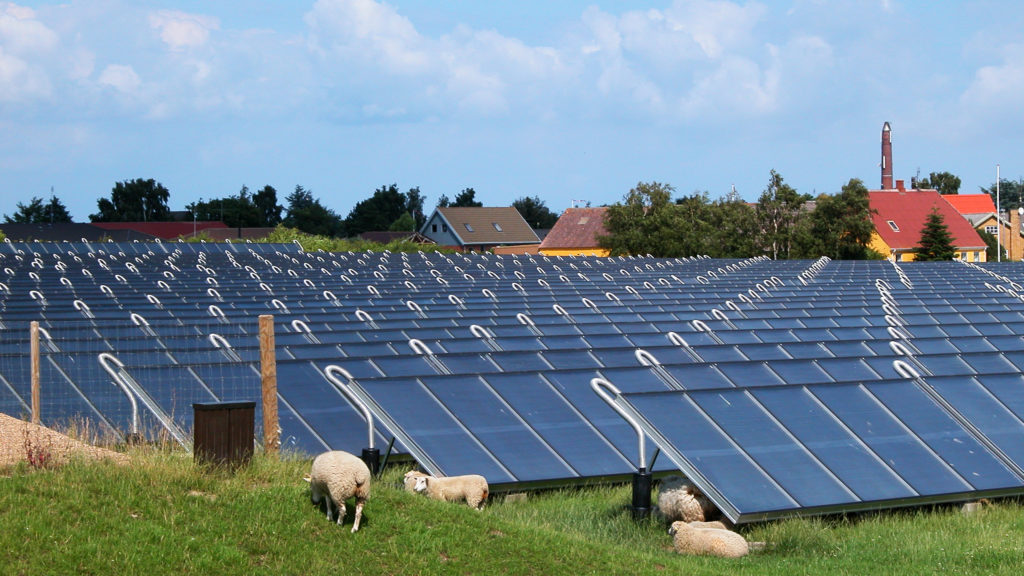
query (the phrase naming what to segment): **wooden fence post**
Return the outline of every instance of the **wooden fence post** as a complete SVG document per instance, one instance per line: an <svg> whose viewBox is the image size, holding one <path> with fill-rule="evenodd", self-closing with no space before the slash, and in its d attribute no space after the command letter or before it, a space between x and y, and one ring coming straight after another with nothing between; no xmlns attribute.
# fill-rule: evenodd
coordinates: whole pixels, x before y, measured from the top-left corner
<svg viewBox="0 0 1024 576"><path fill-rule="evenodd" d="M40 424L40 363L39 334L39 324L37 320L30 323L30 358L31 366L30 370L31 386L31 422L34 424Z"/></svg>
<svg viewBox="0 0 1024 576"><path fill-rule="evenodd" d="M267 454L278 454L280 445L280 433L278 415L276 358L273 315L259 315L259 326L262 402L264 450Z"/></svg>

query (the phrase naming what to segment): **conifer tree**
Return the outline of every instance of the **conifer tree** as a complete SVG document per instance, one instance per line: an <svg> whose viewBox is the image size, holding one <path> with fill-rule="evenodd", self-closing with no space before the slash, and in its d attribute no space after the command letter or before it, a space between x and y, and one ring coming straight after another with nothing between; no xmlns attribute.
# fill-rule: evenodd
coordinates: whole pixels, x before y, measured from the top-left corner
<svg viewBox="0 0 1024 576"><path fill-rule="evenodd" d="M956 252L952 242L952 237L948 230L943 217L934 207L926 220L925 224L921 231L921 236L915 260L926 261L952 260Z"/></svg>

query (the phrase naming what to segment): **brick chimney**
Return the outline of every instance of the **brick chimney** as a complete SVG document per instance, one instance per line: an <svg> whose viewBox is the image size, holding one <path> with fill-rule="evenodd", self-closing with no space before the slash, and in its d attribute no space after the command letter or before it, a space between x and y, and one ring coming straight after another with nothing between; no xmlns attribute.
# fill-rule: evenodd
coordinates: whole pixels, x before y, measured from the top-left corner
<svg viewBox="0 0 1024 576"><path fill-rule="evenodd" d="M892 147L891 140L891 129L889 123L885 122L882 129L882 137L881 150L882 154L881 163L881 187L884 191L893 189Z"/></svg>
<svg viewBox="0 0 1024 576"><path fill-rule="evenodd" d="M1022 222L1021 209L1009 210L1009 227L1008 238L1006 244L1007 258L1012 261L1019 261L1024 259L1024 239L1021 238L1021 224Z"/></svg>
<svg viewBox="0 0 1024 576"><path fill-rule="evenodd" d="M904 180L898 178L895 182L895 189L901 192L905 192L905 187ZM891 179L890 181L890 185L889 189L892 189Z"/></svg>

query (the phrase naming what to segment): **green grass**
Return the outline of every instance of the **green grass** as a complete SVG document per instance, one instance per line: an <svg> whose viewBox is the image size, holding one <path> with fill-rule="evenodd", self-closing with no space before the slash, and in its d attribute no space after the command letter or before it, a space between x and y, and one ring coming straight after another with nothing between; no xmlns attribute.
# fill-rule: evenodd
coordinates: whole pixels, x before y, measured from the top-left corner
<svg viewBox="0 0 1024 576"><path fill-rule="evenodd" d="M24 464L0 474L0 574L216 574L220 575L285 574L780 574L1019 574L1024 567L1024 511L1018 501L1000 501L969 517L952 508L887 512L851 518L791 520L740 528L748 540L768 542L766 550L735 561L674 555L664 524L655 520L635 522L626 508L631 496L628 485L532 493L523 501L506 501L498 495L481 513L460 505L437 502L400 490L403 467L391 468L376 482L359 532L351 535L352 507L342 528L328 522L323 512L310 503L303 475L308 472L309 459L256 457L250 465L233 473L199 468L187 454L136 447L131 467L78 461L56 470L36 470Z"/></svg>

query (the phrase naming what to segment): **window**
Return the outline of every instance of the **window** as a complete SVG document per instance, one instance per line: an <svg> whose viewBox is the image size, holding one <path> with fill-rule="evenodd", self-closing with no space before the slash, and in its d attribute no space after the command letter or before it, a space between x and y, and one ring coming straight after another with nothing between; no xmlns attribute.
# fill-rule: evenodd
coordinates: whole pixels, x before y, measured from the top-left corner
<svg viewBox="0 0 1024 576"><path fill-rule="evenodd" d="M892 220L888 220L887 222L888 224L894 232L899 232L900 230L896 223Z"/></svg>
<svg viewBox="0 0 1024 576"><path fill-rule="evenodd" d="M503 232L503 230L499 223L495 222L492 223L492 224L496 231L501 232Z"/></svg>
<svg viewBox="0 0 1024 576"><path fill-rule="evenodd" d="M470 223L464 223L464 225L467 231L472 232L474 232L474 230Z"/></svg>
<svg viewBox="0 0 1024 576"><path fill-rule="evenodd" d="M435 233L437 232L437 224L435 223L436 224L432 224L432 232Z"/></svg>
<svg viewBox="0 0 1024 576"><path fill-rule="evenodd" d="M996 225L986 225L985 228L985 232L991 235L996 235L998 231L998 226Z"/></svg>
<svg viewBox="0 0 1024 576"><path fill-rule="evenodd" d="M448 228L447 224L442 224L442 232L446 233L448 232Z"/></svg>

